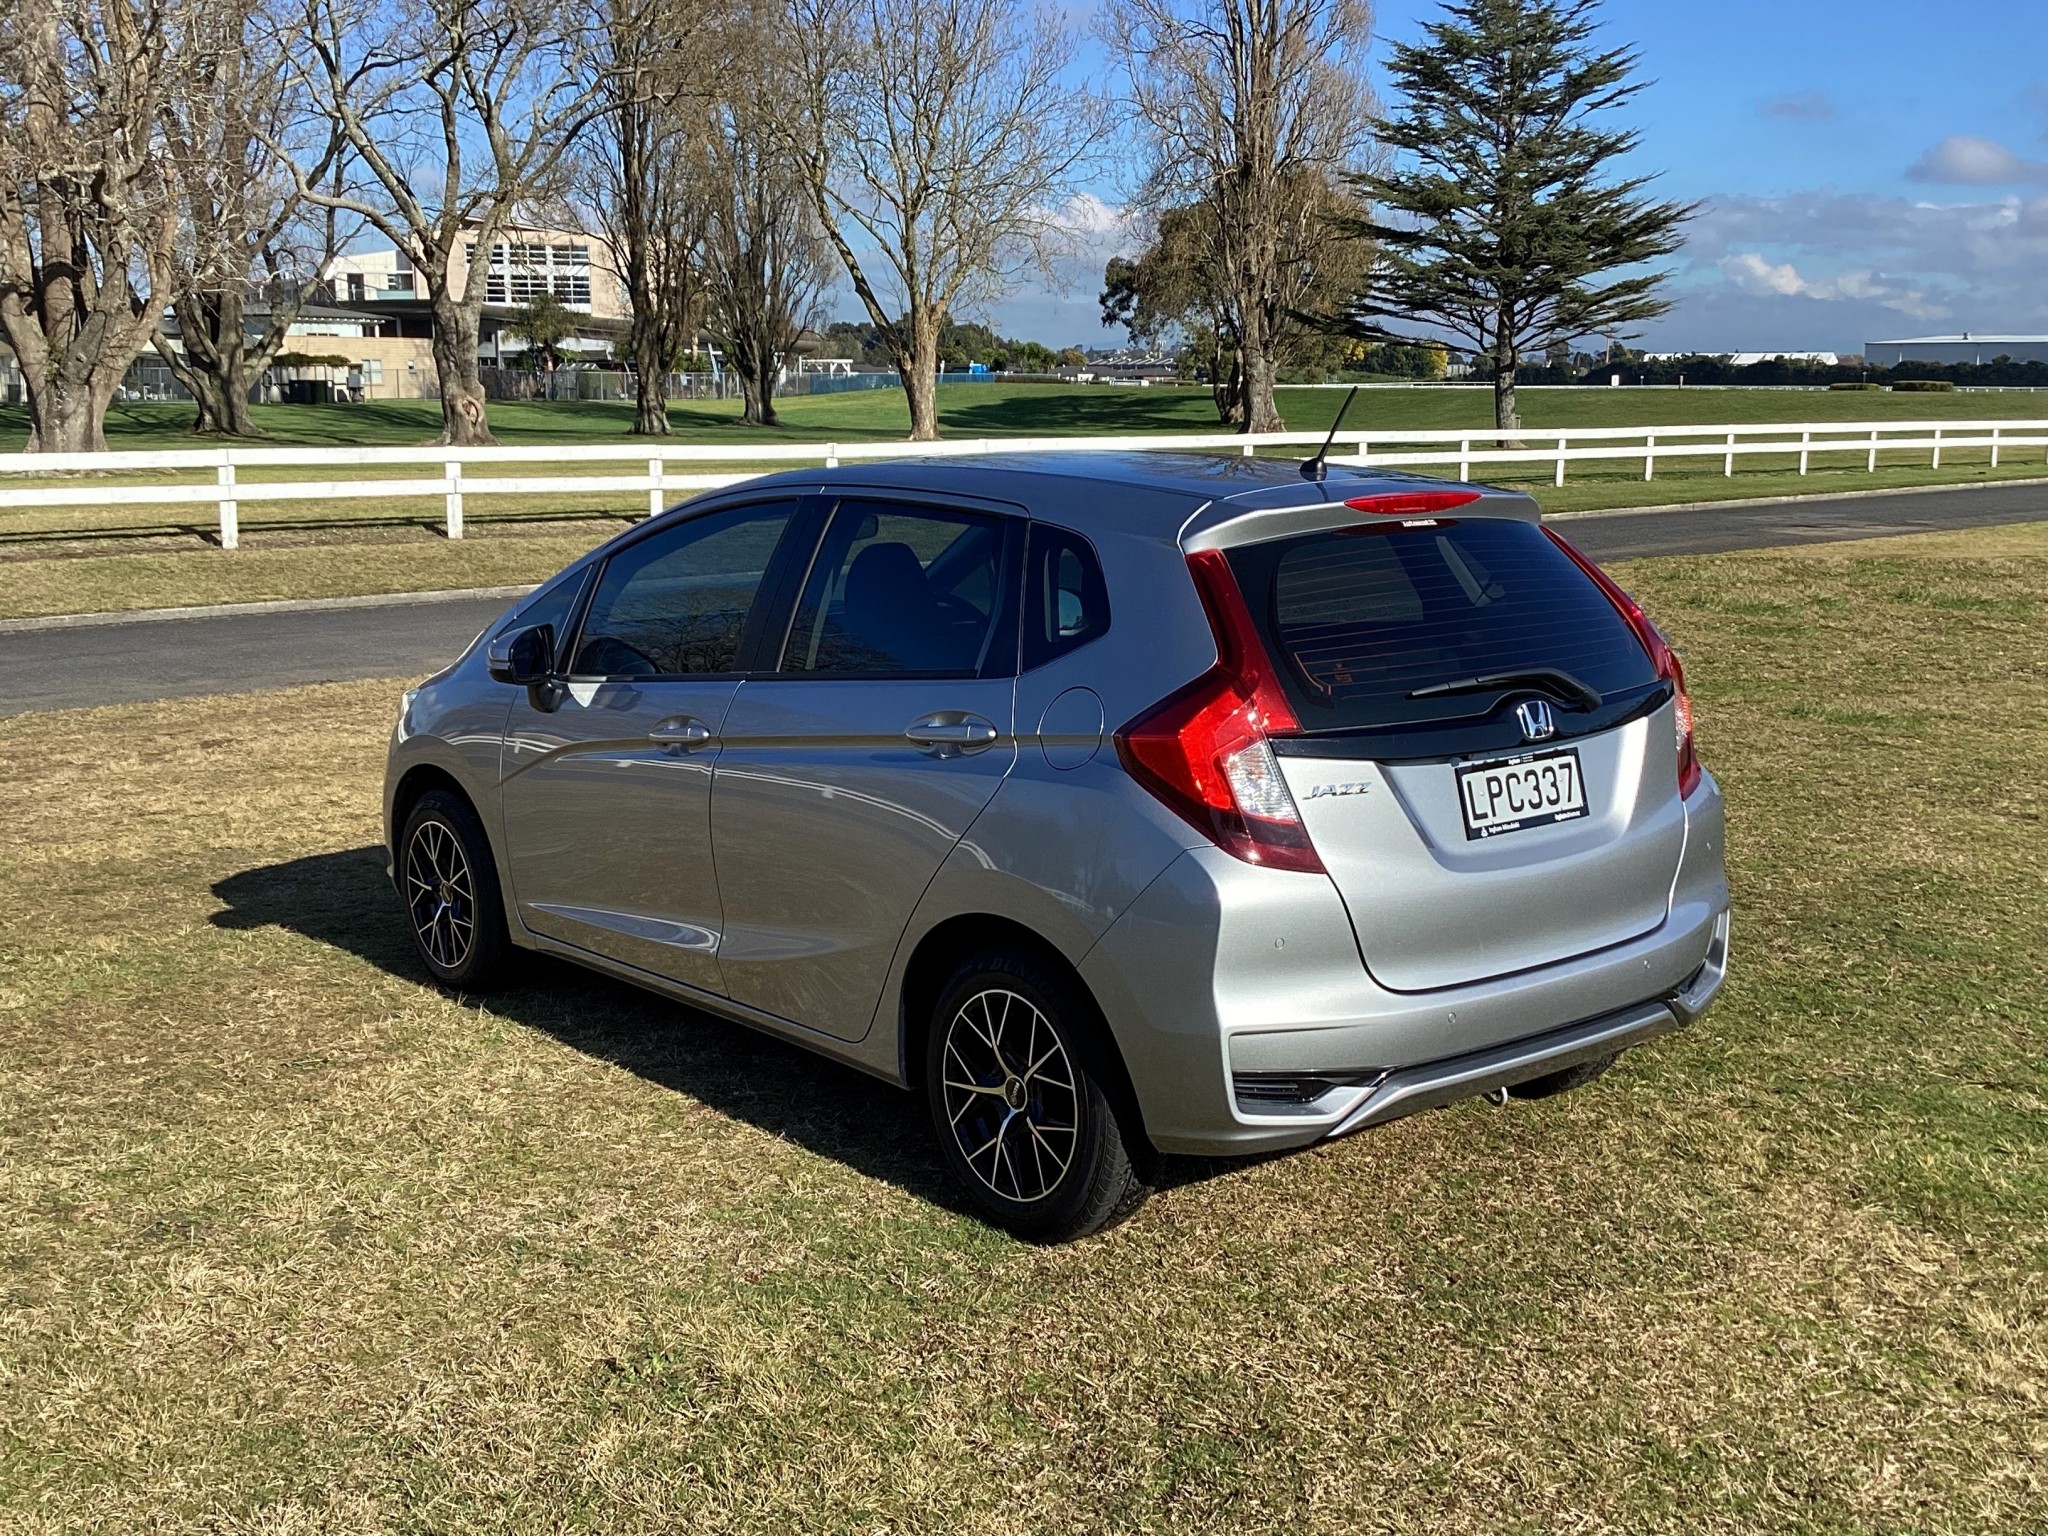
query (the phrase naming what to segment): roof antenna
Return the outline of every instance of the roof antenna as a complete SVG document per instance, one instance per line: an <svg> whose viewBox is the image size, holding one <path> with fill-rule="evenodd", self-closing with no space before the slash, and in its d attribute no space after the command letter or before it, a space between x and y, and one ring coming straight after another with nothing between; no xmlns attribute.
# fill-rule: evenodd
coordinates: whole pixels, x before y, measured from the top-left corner
<svg viewBox="0 0 2048 1536"><path fill-rule="evenodd" d="M1328 435L1316 455L1301 465L1300 472L1305 480L1320 483L1326 479L1327 469L1327 457L1339 429L1360 387L1354 384L1347 395L1336 416Z"/></svg>

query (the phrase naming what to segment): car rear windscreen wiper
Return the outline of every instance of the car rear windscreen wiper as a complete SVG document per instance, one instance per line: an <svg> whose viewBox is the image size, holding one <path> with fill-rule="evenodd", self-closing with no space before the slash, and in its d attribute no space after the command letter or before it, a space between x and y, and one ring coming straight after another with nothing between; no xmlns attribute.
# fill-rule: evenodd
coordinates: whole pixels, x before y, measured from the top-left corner
<svg viewBox="0 0 2048 1536"><path fill-rule="evenodd" d="M1549 693L1567 703L1575 703L1587 709L1597 709L1604 701L1602 695L1588 684L1562 669L1545 667L1504 671L1431 685L1410 692L1406 697L1412 700L1518 687L1524 687Z"/></svg>

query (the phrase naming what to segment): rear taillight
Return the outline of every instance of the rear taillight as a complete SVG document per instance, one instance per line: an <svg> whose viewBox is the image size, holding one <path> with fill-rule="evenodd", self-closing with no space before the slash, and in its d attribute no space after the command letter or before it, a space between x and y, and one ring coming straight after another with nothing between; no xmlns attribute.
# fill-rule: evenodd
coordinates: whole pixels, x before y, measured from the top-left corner
<svg viewBox="0 0 2048 1536"><path fill-rule="evenodd" d="M1119 756L1132 776L1157 798L1230 853L1251 863L1319 874L1324 868L1306 833L1268 738L1298 732L1298 724L1222 552L1198 551L1187 559L1215 638L1219 660L1212 669L1124 727L1115 735Z"/></svg>
<svg viewBox="0 0 2048 1536"><path fill-rule="evenodd" d="M1650 656L1658 676L1673 683L1678 785L1681 796L1689 796L1702 780L1703 772L1695 748L1693 713L1680 660L1664 636L1636 602L1589 558L1553 529L1545 527L1545 533L1594 581L1630 626Z"/></svg>

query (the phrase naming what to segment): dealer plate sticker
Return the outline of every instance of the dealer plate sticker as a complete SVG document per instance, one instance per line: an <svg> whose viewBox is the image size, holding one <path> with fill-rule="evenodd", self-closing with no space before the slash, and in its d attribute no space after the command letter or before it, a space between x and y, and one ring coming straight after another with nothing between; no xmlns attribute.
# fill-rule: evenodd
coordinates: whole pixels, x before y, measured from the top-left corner
<svg viewBox="0 0 2048 1536"><path fill-rule="evenodd" d="M1482 839L1583 817L1588 813L1585 788L1577 749L1564 749L1460 769L1456 777L1467 840Z"/></svg>

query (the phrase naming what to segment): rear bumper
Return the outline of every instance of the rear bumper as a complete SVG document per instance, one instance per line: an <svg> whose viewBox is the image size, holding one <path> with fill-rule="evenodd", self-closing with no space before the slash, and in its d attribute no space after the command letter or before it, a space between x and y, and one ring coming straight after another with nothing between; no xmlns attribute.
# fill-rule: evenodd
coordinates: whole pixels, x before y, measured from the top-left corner
<svg viewBox="0 0 2048 1536"><path fill-rule="evenodd" d="M1324 1135L1332 1138L1461 1100L1502 1090L1640 1045L1691 1024L1707 1010L1725 980L1730 916L1724 911L1717 922L1710 957L1687 983L1668 997L1498 1047L1390 1073L1368 1087Z"/></svg>
<svg viewBox="0 0 2048 1536"><path fill-rule="evenodd" d="M1688 836L1665 922L1647 934L1596 953L1487 981L1421 994L1390 992L1364 969L1345 907L1327 877L1254 868L1213 849L1190 850L1125 912L1079 966L1115 1034L1152 1144L1165 1153L1234 1154L1284 1150L1516 1083L1639 1044L1694 1021L1711 1005L1727 974L1729 915L1720 796L1710 780L1688 800Z"/></svg>

